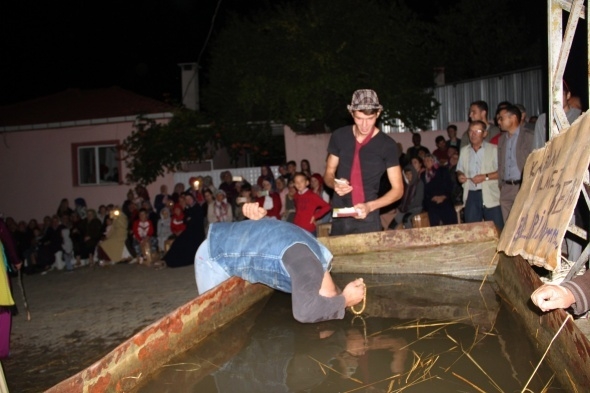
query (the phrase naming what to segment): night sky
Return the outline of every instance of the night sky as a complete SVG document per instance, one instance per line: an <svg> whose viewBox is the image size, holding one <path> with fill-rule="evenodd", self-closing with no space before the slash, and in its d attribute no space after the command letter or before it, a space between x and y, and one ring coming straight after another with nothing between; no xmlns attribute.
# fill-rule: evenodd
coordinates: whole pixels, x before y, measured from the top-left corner
<svg viewBox="0 0 590 393"><path fill-rule="evenodd" d="M0 8L0 106L75 88L86 89L117 86L161 100L168 96L178 100L180 96L180 71L177 63L196 62L200 52L206 48L200 63L206 65L208 47L205 43L216 8L220 5L213 27L213 37L224 25L228 12L235 11L246 15L280 0L142 0L87 2L66 0L58 2L6 2ZM585 86L585 40L581 43L576 41L572 56L578 55L581 59L568 66L568 74L573 86ZM424 17L429 18L438 11L458 0L425 0L407 3ZM544 1L521 0L537 6ZM585 29L579 36L585 39Z"/></svg>

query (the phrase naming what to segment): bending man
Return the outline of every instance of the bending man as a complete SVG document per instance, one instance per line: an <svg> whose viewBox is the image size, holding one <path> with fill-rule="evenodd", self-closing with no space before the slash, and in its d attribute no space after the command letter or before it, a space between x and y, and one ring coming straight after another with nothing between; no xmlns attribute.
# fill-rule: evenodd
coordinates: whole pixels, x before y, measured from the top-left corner
<svg viewBox="0 0 590 393"><path fill-rule="evenodd" d="M195 258L195 269L197 285L199 293L204 293L232 276L237 276L252 283L262 283L272 288L292 294L292 305L294 318L301 322L308 323L343 318L346 307L353 306L362 301L365 289L362 278L349 283L341 293L329 274L332 253L308 232L290 223L272 219L263 219L267 212L256 203L245 203L243 207L243 214L251 220L228 223L215 223L210 225L208 236L198 249Z"/></svg>

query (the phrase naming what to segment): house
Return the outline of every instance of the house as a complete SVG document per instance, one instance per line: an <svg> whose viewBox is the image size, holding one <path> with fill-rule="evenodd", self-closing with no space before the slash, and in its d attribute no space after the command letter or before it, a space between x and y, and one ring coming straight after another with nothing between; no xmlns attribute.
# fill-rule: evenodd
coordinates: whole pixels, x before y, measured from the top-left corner
<svg viewBox="0 0 590 393"><path fill-rule="evenodd" d="M0 212L17 220L41 219L46 215L55 214L61 198L68 198L72 207L74 199L80 197L85 199L89 207L96 208L101 204L122 205L128 191L132 186L125 184L126 167L120 159L120 153L117 147L132 131L137 116L141 114L158 122L167 121L172 117L172 106L117 87L112 87L87 91L72 89L48 96L7 106L0 107L0 158L2 189L0 196ZM147 188L152 198L159 192L159 184L166 184L171 188L174 180L172 174L168 174Z"/></svg>

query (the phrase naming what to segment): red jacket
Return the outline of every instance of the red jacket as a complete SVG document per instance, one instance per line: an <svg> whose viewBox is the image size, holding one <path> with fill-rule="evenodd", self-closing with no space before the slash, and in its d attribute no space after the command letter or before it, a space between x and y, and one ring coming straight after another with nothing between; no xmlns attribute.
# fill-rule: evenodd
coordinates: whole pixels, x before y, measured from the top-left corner
<svg viewBox="0 0 590 393"><path fill-rule="evenodd" d="M153 224L149 219L145 221L142 221L138 219L134 221L133 228L133 234L134 238L140 241L148 237L152 237L154 233L154 228Z"/></svg>
<svg viewBox="0 0 590 393"><path fill-rule="evenodd" d="M293 223L310 232L314 233L316 229L315 223L310 223L313 216L317 221L331 210L330 204L326 203L320 196L308 189L301 194L297 192L294 196L295 210L295 214Z"/></svg>
<svg viewBox="0 0 590 393"><path fill-rule="evenodd" d="M280 212L282 207L282 204L281 199L279 194L275 192L270 192L269 196L271 197L273 202L273 206L272 209L267 210L267 216L270 217L274 217L280 220L281 218ZM257 203L258 203L260 207L264 207L264 203L265 197L259 197L261 198L257 198Z"/></svg>

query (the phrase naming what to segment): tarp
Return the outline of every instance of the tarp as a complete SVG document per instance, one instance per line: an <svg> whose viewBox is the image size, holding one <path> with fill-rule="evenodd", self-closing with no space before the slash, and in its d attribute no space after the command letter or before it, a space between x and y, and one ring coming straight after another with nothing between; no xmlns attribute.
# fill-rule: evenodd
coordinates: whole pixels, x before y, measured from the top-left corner
<svg viewBox="0 0 590 393"><path fill-rule="evenodd" d="M560 266L561 244L575 207L590 163L590 119L587 112L575 121L570 127L551 139L544 148L533 151L527 159L523 173L523 182L499 240L498 250L510 256L520 255L530 263L553 271Z"/></svg>

